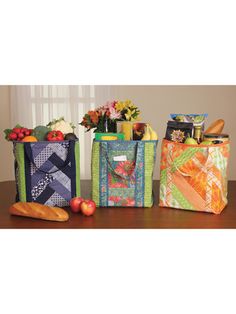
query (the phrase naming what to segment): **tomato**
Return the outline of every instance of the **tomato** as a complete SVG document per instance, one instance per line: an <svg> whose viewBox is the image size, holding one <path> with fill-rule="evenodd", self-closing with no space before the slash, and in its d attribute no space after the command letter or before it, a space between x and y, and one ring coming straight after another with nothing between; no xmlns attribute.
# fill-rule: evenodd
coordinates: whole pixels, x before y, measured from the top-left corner
<svg viewBox="0 0 236 314"><path fill-rule="evenodd" d="M47 136L47 140L50 141L62 141L64 140L64 136L62 132L60 131L52 131L48 133Z"/></svg>

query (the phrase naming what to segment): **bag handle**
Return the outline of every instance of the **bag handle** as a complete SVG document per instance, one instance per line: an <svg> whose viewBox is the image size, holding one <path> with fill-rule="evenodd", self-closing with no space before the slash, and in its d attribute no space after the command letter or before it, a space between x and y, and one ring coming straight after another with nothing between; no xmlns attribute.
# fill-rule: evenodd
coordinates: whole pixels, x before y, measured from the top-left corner
<svg viewBox="0 0 236 314"><path fill-rule="evenodd" d="M58 169L53 171L45 171L41 169L38 168L34 161L34 159L33 157L31 143L24 143L25 153L30 162L36 167L37 171L41 172L45 174L53 174L64 169L69 163L74 152L75 142L76 141L69 141L69 145L67 157L66 159Z"/></svg>
<svg viewBox="0 0 236 314"><path fill-rule="evenodd" d="M108 154L106 150L105 151L102 145L101 148L101 149L104 156L107 162L109 167L115 176L119 177L125 180L130 180L128 179L132 176L136 169L137 163L137 157L139 148L140 146L138 141L135 146L135 161L134 168L132 172L129 176L124 176L116 172L116 171L112 165L111 161L109 159Z"/></svg>

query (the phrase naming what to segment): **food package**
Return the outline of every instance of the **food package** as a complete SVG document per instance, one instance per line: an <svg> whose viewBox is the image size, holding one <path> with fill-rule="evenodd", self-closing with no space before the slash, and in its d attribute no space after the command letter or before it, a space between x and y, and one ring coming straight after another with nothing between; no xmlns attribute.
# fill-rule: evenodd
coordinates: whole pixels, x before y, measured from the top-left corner
<svg viewBox="0 0 236 314"><path fill-rule="evenodd" d="M133 140L142 140L143 137L146 131L147 125L146 123L138 122L134 123L133 124Z"/></svg>
<svg viewBox="0 0 236 314"><path fill-rule="evenodd" d="M193 123L180 122L174 121L168 121L167 126L166 134L165 139L167 139L167 140L179 143L184 143L187 137L192 137L193 133Z"/></svg>
<svg viewBox="0 0 236 314"><path fill-rule="evenodd" d="M194 128L196 126L202 125L202 132L204 131L205 125L205 121L208 116L208 114L170 114L171 119L172 119L175 121L180 122L193 123Z"/></svg>
<svg viewBox="0 0 236 314"><path fill-rule="evenodd" d="M95 139L98 140L124 140L124 134L122 133L95 133Z"/></svg>

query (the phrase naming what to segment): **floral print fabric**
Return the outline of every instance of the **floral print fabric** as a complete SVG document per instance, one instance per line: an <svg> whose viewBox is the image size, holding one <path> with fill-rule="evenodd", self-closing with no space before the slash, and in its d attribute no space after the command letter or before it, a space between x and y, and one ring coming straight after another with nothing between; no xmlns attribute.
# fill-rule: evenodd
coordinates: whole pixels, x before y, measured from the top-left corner
<svg viewBox="0 0 236 314"><path fill-rule="evenodd" d="M160 192L160 207L169 207L197 211L208 212L220 214L227 204L227 173L230 148L229 143L215 145L201 146L194 146L163 140L162 146L161 167Z"/></svg>
<svg viewBox="0 0 236 314"><path fill-rule="evenodd" d="M144 194L145 186L145 148L147 143L140 141L96 141L93 147L99 147L99 153L94 151L94 159L99 155L99 202L98 206L135 207L145 207L145 199ZM146 167L147 171L150 167L152 170L150 173L152 183L152 177L155 159L155 154L157 142L153 141L149 143L150 151L153 157L152 164ZM149 208L152 203L152 194L149 201L148 206Z"/></svg>

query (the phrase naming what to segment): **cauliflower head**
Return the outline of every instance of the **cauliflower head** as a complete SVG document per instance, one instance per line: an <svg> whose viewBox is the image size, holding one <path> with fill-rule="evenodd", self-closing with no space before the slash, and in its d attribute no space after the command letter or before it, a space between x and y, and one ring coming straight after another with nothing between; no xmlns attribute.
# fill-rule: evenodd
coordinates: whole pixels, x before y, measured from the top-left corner
<svg viewBox="0 0 236 314"><path fill-rule="evenodd" d="M47 127L49 127L53 130L57 131L61 131L64 135L69 133L73 133L74 131L75 125L74 127L73 123L72 123L65 121L64 117L59 118L61 119L55 119L48 124Z"/></svg>

